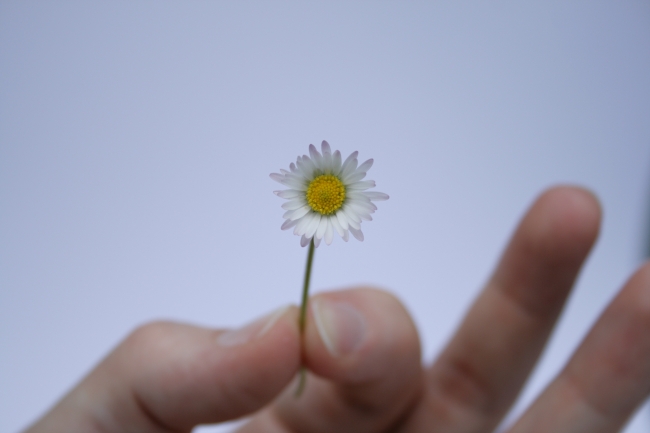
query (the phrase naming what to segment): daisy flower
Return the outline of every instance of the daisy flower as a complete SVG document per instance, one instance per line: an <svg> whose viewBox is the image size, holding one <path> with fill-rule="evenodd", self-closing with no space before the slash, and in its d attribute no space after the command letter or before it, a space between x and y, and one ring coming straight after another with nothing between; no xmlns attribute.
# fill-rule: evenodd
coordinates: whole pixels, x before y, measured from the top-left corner
<svg viewBox="0 0 650 433"><path fill-rule="evenodd" d="M358 152L354 152L343 161L339 151L332 152L328 142L322 141L320 154L312 143L309 147L309 155L298 156L295 164L291 162L289 171L281 169L279 173L269 174L272 179L290 188L282 191L273 191L277 196L289 200L281 206L286 211L283 217L285 221L281 227L282 231L293 227L294 234L301 236L300 243L304 248L313 239L316 248L324 238L326 244L331 244L335 232L347 243L350 234L362 242L364 238L361 228L361 221L372 221L371 215L378 207L372 202L386 200L390 197L384 193L367 190L376 186L373 180L363 180L374 162L372 158L358 165Z"/></svg>

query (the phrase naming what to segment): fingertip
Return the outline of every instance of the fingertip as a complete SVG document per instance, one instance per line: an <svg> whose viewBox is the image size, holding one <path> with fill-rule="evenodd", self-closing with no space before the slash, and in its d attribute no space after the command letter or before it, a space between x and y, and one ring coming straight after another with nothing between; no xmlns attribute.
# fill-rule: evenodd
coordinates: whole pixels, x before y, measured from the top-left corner
<svg viewBox="0 0 650 433"><path fill-rule="evenodd" d="M639 317L641 328L650 330L650 260L646 260L635 272L626 283L623 290L620 295L620 300L623 307L625 316L630 317Z"/></svg>
<svg viewBox="0 0 650 433"><path fill-rule="evenodd" d="M305 361L310 370L316 374L335 381L358 382L382 376L390 368L401 369L402 365L420 364L420 346L418 334L414 324L402 303L390 293L375 288L363 288L324 293L314 296L310 303L309 313L305 336Z"/></svg>
<svg viewBox="0 0 650 433"><path fill-rule="evenodd" d="M550 188L543 192L534 202L523 218L507 248L491 282L496 287L501 287L503 292L516 299L526 311L537 317L555 318L559 312L583 263L596 240L599 230L601 215L601 209L597 199L591 192L582 187L561 185Z"/></svg>
<svg viewBox="0 0 650 433"><path fill-rule="evenodd" d="M580 255L585 254L591 247L598 236L602 214L601 206L596 196L585 187L562 185L550 188L542 193L531 210L534 222L538 229L536 234L540 243L544 243L544 247L552 252L561 251Z"/></svg>

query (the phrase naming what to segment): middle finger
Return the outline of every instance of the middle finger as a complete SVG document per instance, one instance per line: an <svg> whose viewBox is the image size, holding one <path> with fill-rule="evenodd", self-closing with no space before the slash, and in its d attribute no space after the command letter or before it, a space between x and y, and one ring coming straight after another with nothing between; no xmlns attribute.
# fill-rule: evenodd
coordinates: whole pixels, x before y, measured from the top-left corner
<svg viewBox="0 0 650 433"><path fill-rule="evenodd" d="M428 373L428 384L426 398L410 422L407 431L484 432L494 429L513 402L539 356L557 319L580 268L597 236L600 218L600 209L595 198L585 190L569 187L559 187L542 194L523 218L489 283L471 308L456 334Z"/></svg>

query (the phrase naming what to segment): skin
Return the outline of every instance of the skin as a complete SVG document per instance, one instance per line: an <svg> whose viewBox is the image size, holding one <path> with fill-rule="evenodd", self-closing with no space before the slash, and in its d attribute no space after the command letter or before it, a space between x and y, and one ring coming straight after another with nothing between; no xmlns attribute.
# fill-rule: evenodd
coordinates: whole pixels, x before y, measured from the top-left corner
<svg viewBox="0 0 650 433"><path fill-rule="evenodd" d="M422 366L418 334L410 316L398 300L386 292L364 288L318 294L311 299L303 345L301 347L295 307L286 308L237 331L214 330L176 323L157 322L138 328L59 403L25 432L189 432L197 424L216 423L249 415L252 419L237 431L244 433L335 432L486 432L494 430L513 403L544 348L579 271L598 234L601 216L600 206L592 193L576 187L557 187L546 191L536 200L518 226L495 271L446 348L431 366ZM581 432L600 433L619 431L642 401L650 394L650 262L639 268L605 310L561 372L507 432L514 433L552 432L557 433ZM294 398L295 378L302 364L310 371L304 395Z"/></svg>

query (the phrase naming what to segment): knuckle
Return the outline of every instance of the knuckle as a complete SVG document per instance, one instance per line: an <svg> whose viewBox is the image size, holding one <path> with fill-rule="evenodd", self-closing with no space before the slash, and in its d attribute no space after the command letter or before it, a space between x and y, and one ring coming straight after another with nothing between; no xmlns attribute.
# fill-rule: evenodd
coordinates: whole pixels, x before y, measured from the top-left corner
<svg viewBox="0 0 650 433"><path fill-rule="evenodd" d="M149 352L160 346L169 334L169 330L172 325L170 322L160 321L153 321L138 326L131 332L124 342L123 345L126 351L131 354L145 352Z"/></svg>

